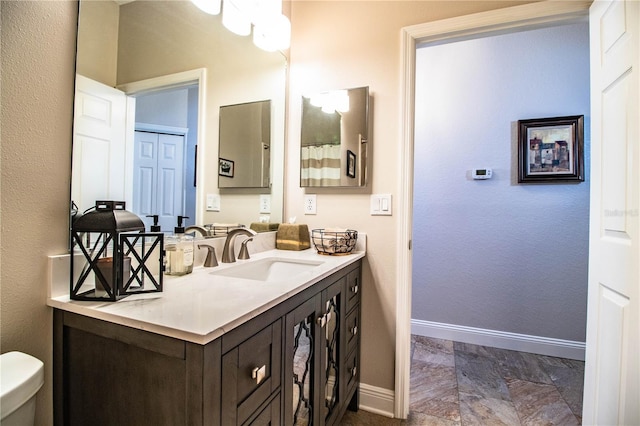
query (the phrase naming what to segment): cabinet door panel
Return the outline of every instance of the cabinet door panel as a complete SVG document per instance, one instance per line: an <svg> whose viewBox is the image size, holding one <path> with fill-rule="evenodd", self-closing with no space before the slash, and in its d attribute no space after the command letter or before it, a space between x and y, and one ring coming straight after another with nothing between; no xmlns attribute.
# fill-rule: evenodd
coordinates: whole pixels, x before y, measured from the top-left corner
<svg viewBox="0 0 640 426"><path fill-rule="evenodd" d="M343 299L345 279L343 278L330 286L322 292L322 298L323 314L325 318L322 335L324 339L324 344L322 348L321 368L324 393L324 400L322 406L322 417L326 423L330 424L338 411L338 406L341 401L340 366L344 343L342 340L341 331L344 321L343 314L345 310L345 303Z"/></svg>
<svg viewBox="0 0 640 426"><path fill-rule="evenodd" d="M284 402L284 424L297 426L318 424L318 413L316 408L320 399L318 393L313 391L318 385L320 376L318 367L319 353L317 341L320 328L317 323L321 310L321 301L320 297L314 297L301 305L286 316L285 327L285 380L283 388Z"/></svg>

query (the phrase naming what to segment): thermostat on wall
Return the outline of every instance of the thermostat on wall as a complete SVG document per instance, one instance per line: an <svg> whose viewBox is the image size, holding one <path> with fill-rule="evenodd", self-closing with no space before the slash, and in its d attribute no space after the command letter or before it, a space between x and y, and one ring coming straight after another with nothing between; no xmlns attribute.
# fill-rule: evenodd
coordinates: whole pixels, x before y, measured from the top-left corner
<svg viewBox="0 0 640 426"><path fill-rule="evenodd" d="M475 168L477 169L472 169L472 176L474 180L479 180L490 179L492 176L492 169L488 168Z"/></svg>

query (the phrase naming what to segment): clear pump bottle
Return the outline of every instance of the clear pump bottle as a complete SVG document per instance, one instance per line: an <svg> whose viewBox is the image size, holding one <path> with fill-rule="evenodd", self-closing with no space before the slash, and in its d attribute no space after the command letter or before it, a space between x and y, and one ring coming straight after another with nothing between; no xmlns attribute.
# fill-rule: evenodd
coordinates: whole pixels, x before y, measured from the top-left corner
<svg viewBox="0 0 640 426"><path fill-rule="evenodd" d="M166 260L165 271L166 275L184 275L192 272L194 261L194 241L192 235L186 235L183 225L183 219L188 219L188 217L178 216L177 225L174 229L174 234L167 237L165 241Z"/></svg>

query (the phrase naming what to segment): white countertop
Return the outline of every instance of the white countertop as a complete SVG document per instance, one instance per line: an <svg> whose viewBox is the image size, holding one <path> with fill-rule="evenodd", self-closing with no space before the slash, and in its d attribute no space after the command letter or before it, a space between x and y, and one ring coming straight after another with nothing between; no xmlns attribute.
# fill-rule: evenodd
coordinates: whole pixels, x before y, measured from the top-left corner
<svg viewBox="0 0 640 426"><path fill-rule="evenodd" d="M116 302L91 302L70 300L68 295L48 297L48 305L55 308L199 344L206 344L324 278L365 256L365 251L356 251L346 256L331 256L319 255L313 248L302 251L274 250L252 254L251 259L210 268L196 267L191 274L179 277L164 275L163 292L129 296ZM211 274L240 264L270 257L317 261L323 263L311 269L281 281L263 282Z"/></svg>

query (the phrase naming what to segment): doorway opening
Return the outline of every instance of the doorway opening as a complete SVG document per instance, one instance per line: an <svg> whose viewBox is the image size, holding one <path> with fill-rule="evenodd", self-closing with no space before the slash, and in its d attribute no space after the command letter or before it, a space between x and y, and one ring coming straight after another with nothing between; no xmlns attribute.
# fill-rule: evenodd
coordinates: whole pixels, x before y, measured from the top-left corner
<svg viewBox="0 0 640 426"><path fill-rule="evenodd" d="M182 226L187 226L195 223L197 128L198 104L198 85L188 86L157 91L149 94L141 94L136 97L136 119L134 143L133 204L132 212L145 219L146 225L150 225L152 220L149 216L157 215L160 228L168 232L178 223L178 216L186 217Z"/></svg>
<svg viewBox="0 0 640 426"><path fill-rule="evenodd" d="M203 159L206 158L206 147L201 142L205 140L204 116L206 115L205 98L206 84L206 70L202 68L120 85L118 88L136 100L135 115L129 117L131 132L129 146L136 146L136 157L145 157L146 163L137 163L144 165L136 170L138 182L143 182L142 189L137 188L137 200L133 201L135 213L142 217L147 227L152 224L152 218L145 216L158 214L162 231L169 232L177 225L177 216L186 216L183 226L201 223L204 197L204 185L200 184L204 175ZM132 148L128 160L132 170L136 161ZM149 154L153 148L161 155L152 160ZM140 144L144 139L147 149L144 153ZM170 156L176 159L169 161Z"/></svg>
<svg viewBox="0 0 640 426"><path fill-rule="evenodd" d="M456 41L574 22L585 19L588 15L588 4L575 4L551 5L538 3L482 13L474 15L472 19L468 16L403 28L403 90L402 99L403 147L401 153L401 162L404 170L399 198L401 211L407 212L400 219L399 246L407 248L398 252L398 271L396 351L395 417L406 418L409 410L409 387L411 322L412 254L411 250L413 222L413 194L414 128L416 47L421 43L437 43Z"/></svg>

